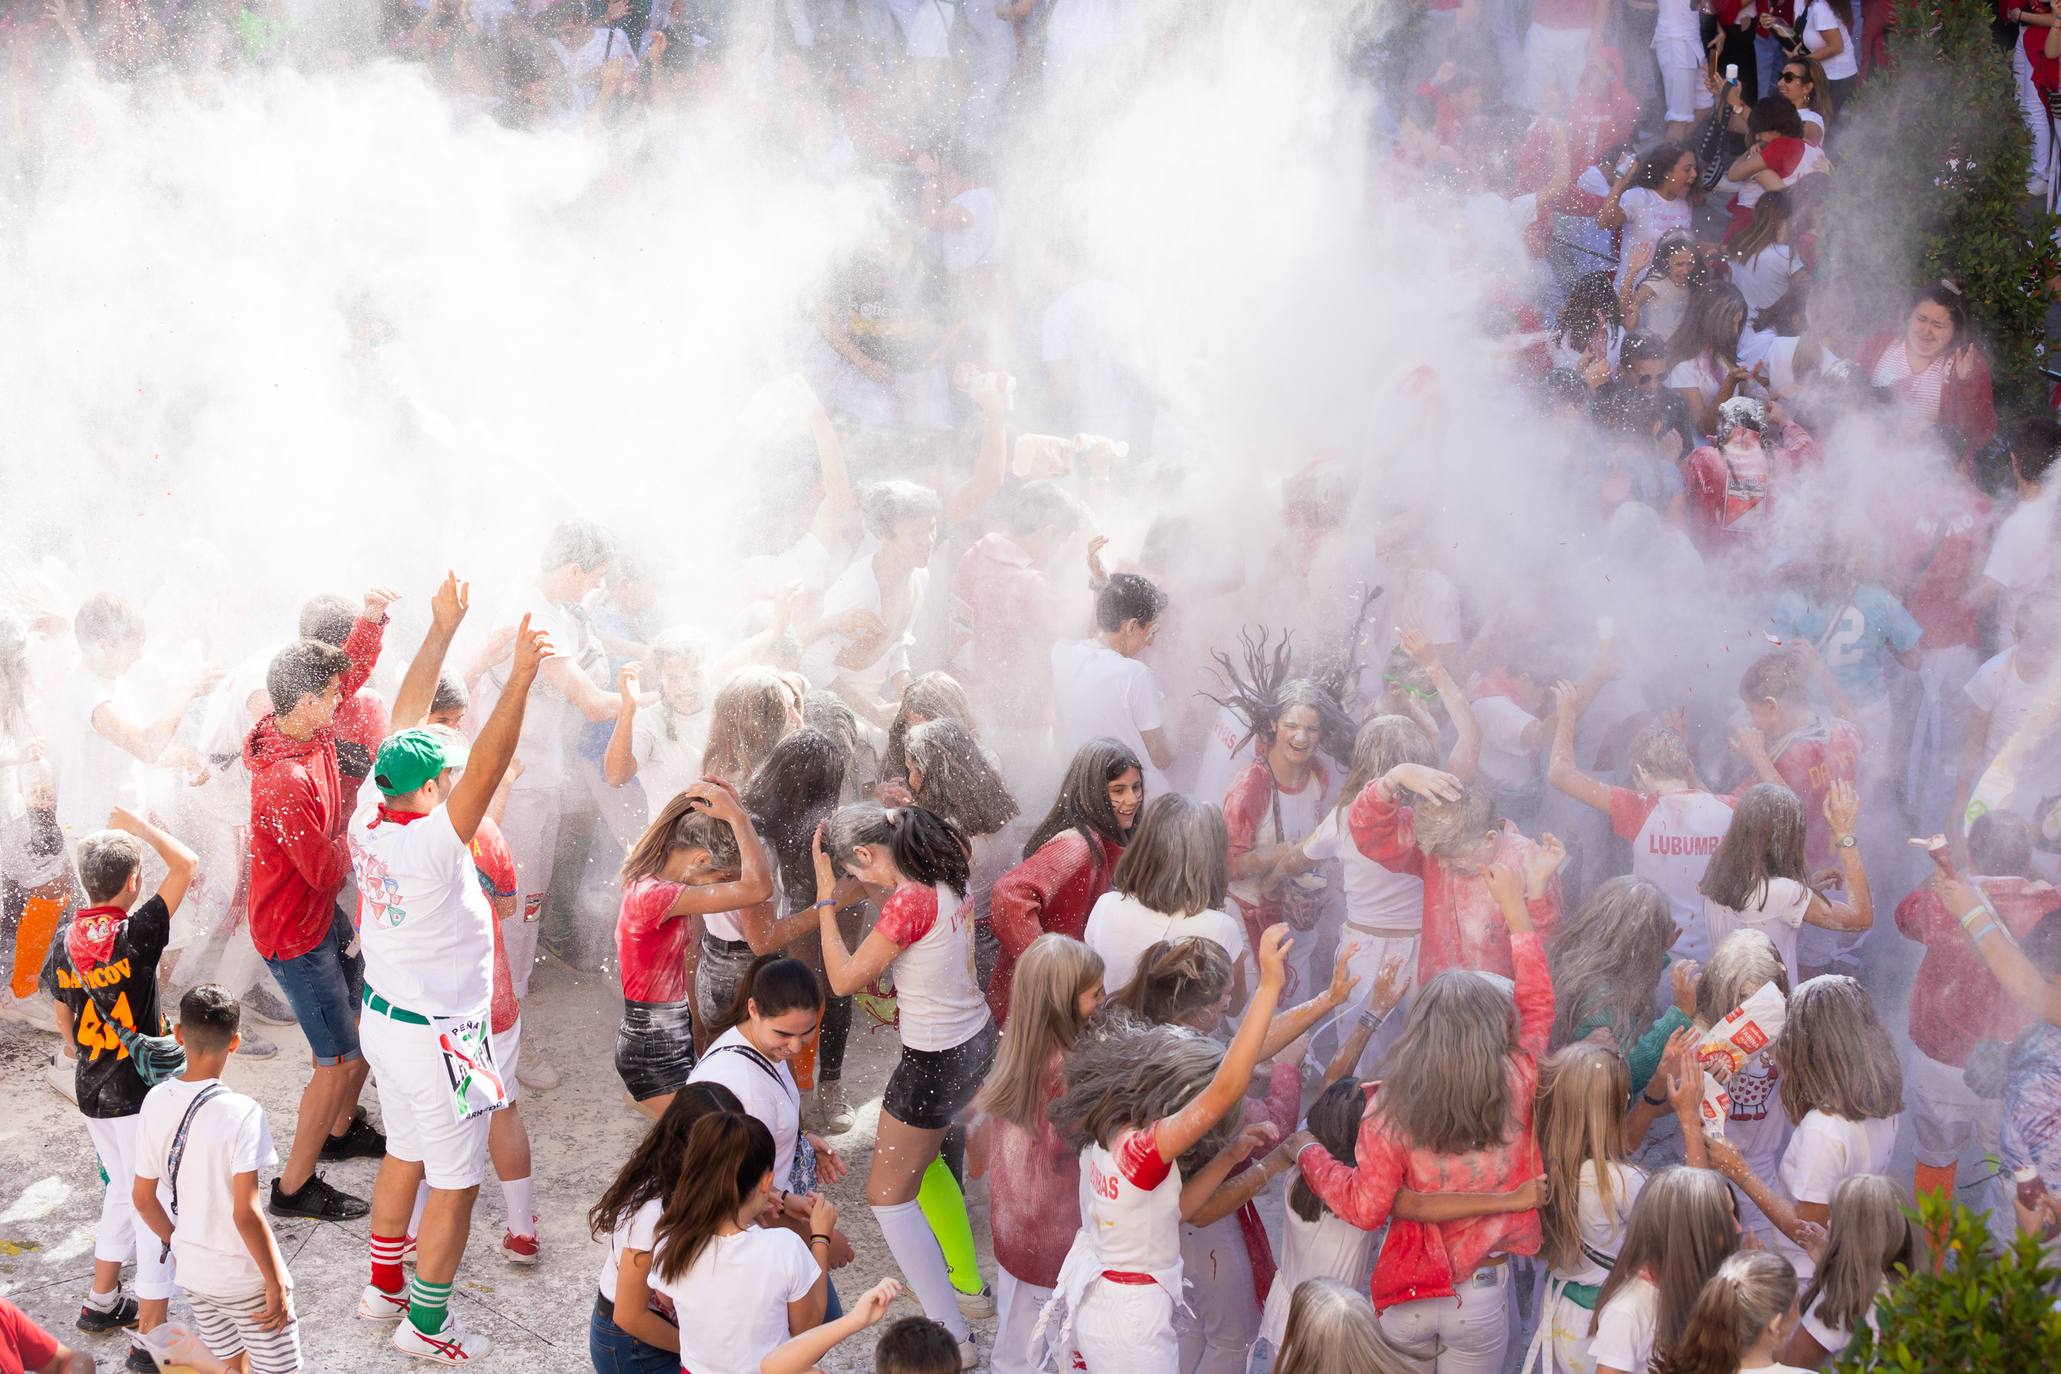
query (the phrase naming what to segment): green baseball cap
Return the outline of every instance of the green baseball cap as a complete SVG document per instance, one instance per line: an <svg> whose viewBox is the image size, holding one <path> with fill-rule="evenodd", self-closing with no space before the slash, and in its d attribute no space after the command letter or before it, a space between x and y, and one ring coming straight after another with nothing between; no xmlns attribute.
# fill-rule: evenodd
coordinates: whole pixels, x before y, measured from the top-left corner
<svg viewBox="0 0 2061 1374"><path fill-rule="evenodd" d="M468 744L454 731L433 727L416 727L400 731L386 738L378 748L372 778L382 794L391 797L415 792L447 769L465 766L469 752Z"/></svg>

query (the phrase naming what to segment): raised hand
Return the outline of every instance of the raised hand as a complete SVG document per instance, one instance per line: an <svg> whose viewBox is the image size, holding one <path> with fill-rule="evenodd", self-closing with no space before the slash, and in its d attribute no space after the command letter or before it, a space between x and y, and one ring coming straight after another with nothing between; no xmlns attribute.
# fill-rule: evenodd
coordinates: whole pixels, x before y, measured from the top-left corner
<svg viewBox="0 0 2061 1374"><path fill-rule="evenodd" d="M1836 836L1853 835L1860 805L1857 791L1849 781L1837 780L1830 785L1823 806L1824 813Z"/></svg>
<svg viewBox="0 0 2061 1374"><path fill-rule="evenodd" d="M1410 982L1410 975L1406 972L1404 958L1397 956L1384 962L1378 971L1368 1001L1369 1009L1379 1016L1386 1016L1400 1001Z"/></svg>
<svg viewBox="0 0 2061 1374"><path fill-rule="evenodd" d="M366 619L376 621L385 616L390 605L401 598L401 594L398 590L384 586L374 586L367 589L363 597L363 614Z"/></svg>
<svg viewBox="0 0 2061 1374"><path fill-rule="evenodd" d="M1458 777L1430 766L1405 763L1393 767L1381 778L1385 788L1392 795L1398 790L1406 790L1432 800L1449 802L1460 799L1464 785Z"/></svg>
<svg viewBox="0 0 2061 1374"><path fill-rule="evenodd" d="M1262 986L1270 987L1277 994L1287 981L1287 961L1293 946L1292 931L1284 922L1268 928L1262 935L1259 957Z"/></svg>
<svg viewBox="0 0 2061 1374"><path fill-rule="evenodd" d="M1563 843L1554 834L1546 833L1534 842L1523 857L1526 897L1535 899L1544 895L1547 883L1566 861L1567 852Z"/></svg>
<svg viewBox="0 0 2061 1374"><path fill-rule="evenodd" d="M524 614L517 628L514 644L514 660L510 678L511 684L520 682L525 688L534 681L544 661L556 653L546 631L530 629L530 615Z"/></svg>
<svg viewBox="0 0 2061 1374"><path fill-rule="evenodd" d="M454 571L447 571L445 579L430 600L432 623L440 630L454 633L469 609L469 583L459 580Z"/></svg>

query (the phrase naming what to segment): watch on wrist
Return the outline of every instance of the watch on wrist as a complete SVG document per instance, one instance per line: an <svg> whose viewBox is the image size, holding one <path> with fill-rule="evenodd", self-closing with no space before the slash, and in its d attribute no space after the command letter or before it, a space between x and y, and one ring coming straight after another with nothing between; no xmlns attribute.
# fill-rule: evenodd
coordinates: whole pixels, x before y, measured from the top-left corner
<svg viewBox="0 0 2061 1374"><path fill-rule="evenodd" d="M1851 849L1857 847L1857 837L1850 833L1838 836L1834 842L1835 847L1842 849Z"/></svg>
<svg viewBox="0 0 2061 1374"><path fill-rule="evenodd" d="M1377 1031L1384 1021L1384 1016L1370 1011L1363 1010L1358 1016L1358 1025L1370 1031Z"/></svg>

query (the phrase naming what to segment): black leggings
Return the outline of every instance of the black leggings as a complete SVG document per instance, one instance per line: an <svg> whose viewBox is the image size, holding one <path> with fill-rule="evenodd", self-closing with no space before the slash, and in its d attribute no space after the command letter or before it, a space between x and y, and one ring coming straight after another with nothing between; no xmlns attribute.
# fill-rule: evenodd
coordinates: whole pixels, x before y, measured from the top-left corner
<svg viewBox="0 0 2061 1374"><path fill-rule="evenodd" d="M853 996L830 997L826 1005L821 1028L818 1065L818 1078L824 1080L840 1081L854 1012Z"/></svg>

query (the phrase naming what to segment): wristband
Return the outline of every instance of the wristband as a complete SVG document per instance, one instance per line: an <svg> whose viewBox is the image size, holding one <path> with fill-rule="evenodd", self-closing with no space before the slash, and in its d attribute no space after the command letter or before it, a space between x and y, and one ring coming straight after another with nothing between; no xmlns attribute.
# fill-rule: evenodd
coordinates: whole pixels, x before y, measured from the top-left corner
<svg viewBox="0 0 2061 1374"><path fill-rule="evenodd" d="M1362 1011L1358 1016L1358 1024L1370 1032L1378 1030L1385 1018L1381 1015L1368 1011Z"/></svg>
<svg viewBox="0 0 2061 1374"><path fill-rule="evenodd" d="M827 908L835 910L837 904L834 898L820 899L812 904L814 908L820 909Z"/></svg>
<svg viewBox="0 0 2061 1374"><path fill-rule="evenodd" d="M1667 1105L1669 1100L1665 1094L1658 1098L1650 1096L1642 1089L1640 1100L1648 1106L1659 1107Z"/></svg>
<svg viewBox="0 0 2061 1374"><path fill-rule="evenodd" d="M831 1236L826 1234L818 1233L811 1235L808 1243L812 1245L820 1241L828 1245L831 1240Z"/></svg>
<svg viewBox="0 0 2061 1374"><path fill-rule="evenodd" d="M1972 936L1978 923L1994 923L1999 919L1986 895L1980 895L1976 905L1956 918Z"/></svg>

